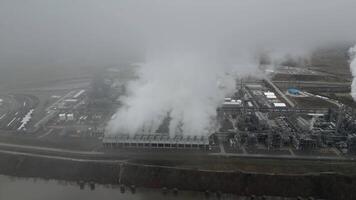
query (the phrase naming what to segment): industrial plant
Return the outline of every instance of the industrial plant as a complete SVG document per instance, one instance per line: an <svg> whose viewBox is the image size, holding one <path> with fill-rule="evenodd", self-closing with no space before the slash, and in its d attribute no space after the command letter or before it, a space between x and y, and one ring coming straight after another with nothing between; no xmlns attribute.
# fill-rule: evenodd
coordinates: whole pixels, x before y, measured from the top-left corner
<svg viewBox="0 0 356 200"><path fill-rule="evenodd" d="M84 199L89 200L105 199L223 200L356 200L356 1L340 0L296 0L286 3L280 0L219 1L193 0L98 1L78 0L48 1L44 0L28 1L0 0L0 200Z"/></svg>
<svg viewBox="0 0 356 200"><path fill-rule="evenodd" d="M304 81L283 82L282 86L279 81L267 77L262 79L253 78L236 80L236 90L232 95L222 99L222 104L217 109L218 129L206 136L192 136L182 133L172 136L167 132L161 132L147 133L143 131L134 135L121 133L104 136L102 141L105 148L117 148L134 149L138 148L155 149L189 149L193 151L220 152L242 155L256 154L263 155L281 155L293 157L304 156L326 156L336 157L352 155L355 153L355 111L351 106L344 104L337 100L319 94L315 89L311 91L301 85ZM309 101L307 106L302 105L305 100ZM340 87L341 93L346 88ZM285 69L280 71L285 73Z"/></svg>
<svg viewBox="0 0 356 200"><path fill-rule="evenodd" d="M317 78L326 74L320 72L304 69L282 68L266 74L263 78L249 77L236 79L234 91L220 100L220 105L216 107L216 126L206 134L198 133L185 133L181 130L170 133L169 128L172 120L168 113L161 123L158 128L141 129L134 134L119 132L112 134L107 133L107 124L115 115L116 110L120 107L120 97L125 91L124 84L112 71L106 75L91 81L84 80L85 85L73 90L53 92L39 90L36 94L15 94L4 95L1 102L3 109L0 118L1 128L7 132L1 137L23 137L36 143L51 141L59 144L68 140L84 141L89 140L96 148L105 151L118 151L123 148L127 151L143 150L186 151L212 153L240 156L265 156L308 157L312 158L321 157L339 158L353 156L356 152L356 127L355 112L352 104L343 103L343 99L334 99L328 94L338 92L343 93L349 90L349 85L341 82L326 82L316 81L316 88L311 81L286 81L284 76L311 76Z"/></svg>
<svg viewBox="0 0 356 200"><path fill-rule="evenodd" d="M280 66L272 70L264 70L262 76L250 76L235 78L233 89L219 98L210 118L211 128L201 132L186 132L183 121L175 121L173 111L168 111L155 126L153 123L138 128L133 134L122 129L110 130L110 124L119 120L118 113L126 109L125 100L128 82L138 77L130 69L108 69L93 78L79 77L53 84L47 83L43 86L33 86L29 89L15 90L0 95L0 151L38 159L45 157L50 159L87 161L95 163L111 163L115 172L102 173L106 181L121 184L121 188L126 188L122 184L142 184L151 187L165 188L172 181L162 177L161 171L144 182L135 175L144 171L131 171L142 165L172 170L203 169L198 173L217 173L216 169L224 169L238 173L237 177L249 176L249 172L278 174L288 174L290 180L295 180L297 176L307 177L308 173L345 173L353 167L356 156L356 113L355 106L349 95L351 83L344 80L335 80L334 76L314 69L308 68ZM238 190L225 186L205 184L205 179L196 179L188 187L194 187L208 195L218 196L220 190L245 195L248 200L258 191L253 185L246 184ZM266 194L274 196L296 196L299 192L285 194L280 192L270 192L274 189L267 189L260 193L256 193L262 197ZM87 181L93 189L95 183L85 175L79 177L81 188ZM320 194L309 192L305 196L328 196L327 192ZM174 187L186 189L185 184L174 182ZM42 163L49 171L53 175L49 162ZM11 162L17 165L25 166L22 160ZM156 177L167 182L157 185ZM13 173L14 168L4 168L7 173ZM184 172L176 172L189 179L189 175ZM121 178L123 171L131 178ZM118 177L111 180L112 173L117 173ZM224 178L221 183L229 183L230 179ZM48 175L46 170L35 174ZM255 192L245 191L248 187ZM93 167L79 169L85 171ZM236 165L240 171L236 172ZM161 189L166 193L168 189Z"/></svg>

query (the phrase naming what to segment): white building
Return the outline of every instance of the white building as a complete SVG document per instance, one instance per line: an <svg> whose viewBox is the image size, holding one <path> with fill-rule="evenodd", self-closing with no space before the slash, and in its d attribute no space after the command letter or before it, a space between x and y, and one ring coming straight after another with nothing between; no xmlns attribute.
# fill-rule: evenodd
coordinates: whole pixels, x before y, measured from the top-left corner
<svg viewBox="0 0 356 200"><path fill-rule="evenodd" d="M66 119L66 114L65 113L61 113L60 115L59 113L59 120L61 121L65 121Z"/></svg>
<svg viewBox="0 0 356 200"><path fill-rule="evenodd" d="M68 115L67 113L67 120L69 121L73 121L74 119L74 114L73 113L69 113Z"/></svg>

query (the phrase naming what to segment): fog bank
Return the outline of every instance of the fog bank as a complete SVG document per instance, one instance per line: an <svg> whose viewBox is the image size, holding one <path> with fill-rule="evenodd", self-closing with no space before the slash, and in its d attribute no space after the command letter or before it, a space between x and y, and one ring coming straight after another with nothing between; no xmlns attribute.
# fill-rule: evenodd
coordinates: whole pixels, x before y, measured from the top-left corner
<svg viewBox="0 0 356 200"><path fill-rule="evenodd" d="M128 86L128 95L122 98L123 105L109 124L108 129L110 134L127 133L133 134L142 129L149 132L154 132L168 112L171 117L170 134L174 134L178 128L185 134L197 135L206 134L214 127L215 110L222 100L234 87L233 79L237 76L257 74L260 54L268 55L272 60L279 60L286 55L297 56L308 56L310 52L322 45L356 42L356 27L354 23L356 2L346 0L334 1L330 0L298 1L286 0L252 1L226 0L221 1L207 0L182 1L144 0L115 0L98 1L92 0L64 1L50 1L44 0L24 1L2 0L0 4L0 70L29 71L38 70L40 77L44 77L54 71L68 70L80 67L93 67L114 66L122 63L141 62L141 66L137 72L141 79L130 82Z"/></svg>

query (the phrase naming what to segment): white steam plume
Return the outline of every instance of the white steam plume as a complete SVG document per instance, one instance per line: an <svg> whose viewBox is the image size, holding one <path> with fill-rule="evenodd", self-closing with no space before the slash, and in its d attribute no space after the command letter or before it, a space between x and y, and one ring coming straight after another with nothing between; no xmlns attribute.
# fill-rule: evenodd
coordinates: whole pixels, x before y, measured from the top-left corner
<svg viewBox="0 0 356 200"><path fill-rule="evenodd" d="M353 78L353 80L351 86L351 95L355 102L356 100L356 45L349 49L350 63L350 70L352 74Z"/></svg>
<svg viewBox="0 0 356 200"><path fill-rule="evenodd" d="M83 0L72 0L50 1L46 0L26 1L0 0L0 70L1 80L18 80L20 75L28 78L27 72L33 73L36 78L39 70L42 76L55 72L68 74L67 69L86 67L103 67L144 61L139 71L140 80L129 83L129 96L123 99L124 107L119 110L116 118L111 121L108 128L112 134L127 132L132 133L144 126L146 130L154 130L168 111L174 117L170 127L172 134L180 119L185 122L184 128L187 134L204 134L211 124L210 118L226 90L220 91L216 85L217 79L224 79L225 72L234 71L241 76L256 69L256 60L252 58L262 52L268 52L272 60L280 55L306 54L321 45L356 42L355 10L356 0L247 0L117 0L111 1ZM10 71L17 71L11 77Z"/></svg>
<svg viewBox="0 0 356 200"><path fill-rule="evenodd" d="M155 56L148 57L146 62L140 66L138 73L141 79L131 82L128 86L129 95L122 98L124 106L120 108L113 120L110 122L108 127L111 134L124 133L134 134L137 132L147 132L154 133L168 113L171 118L169 132L171 136L179 133L179 128L183 134L190 135L205 135L210 132L216 127L214 123L217 106L222 103L224 96L234 90L235 82L235 76L231 74L225 74L232 66L223 67L215 58L196 52L173 53L169 52L165 53L161 52Z"/></svg>
<svg viewBox="0 0 356 200"><path fill-rule="evenodd" d="M169 112L172 118L169 129L170 134L175 134L177 129L182 128L184 134L196 135L205 134L214 126L213 118L216 114L216 108L221 102L223 98L235 85L233 76L226 77L226 73L232 72L240 76L255 73L258 67L257 54L267 51L273 61L287 54L292 55L305 55L321 45L355 40L356 29L353 25L356 14L353 10L356 3L344 0L338 1L317 0L312 3L306 0L296 1L291 1L287 4L282 0L261 1L257 0L245 1L228 0L224 1L187 0L175 1L141 1L138 7L137 1L128 1L121 5L117 15L121 26L132 32L138 42L134 45L143 51L143 63L138 71L140 79L129 83L127 96L122 98L123 105L108 125L108 134L114 134L127 133L134 134L143 130L147 132L154 132ZM228 81L226 89L221 89L217 83L222 80Z"/></svg>

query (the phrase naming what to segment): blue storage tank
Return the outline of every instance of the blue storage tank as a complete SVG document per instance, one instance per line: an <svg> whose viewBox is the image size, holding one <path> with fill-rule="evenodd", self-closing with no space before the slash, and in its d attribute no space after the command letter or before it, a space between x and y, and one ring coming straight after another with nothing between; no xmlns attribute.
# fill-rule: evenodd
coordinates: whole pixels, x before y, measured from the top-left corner
<svg viewBox="0 0 356 200"><path fill-rule="evenodd" d="M300 94L300 90L299 90L295 88L289 88L288 90L288 94L289 93L293 95L299 95Z"/></svg>

